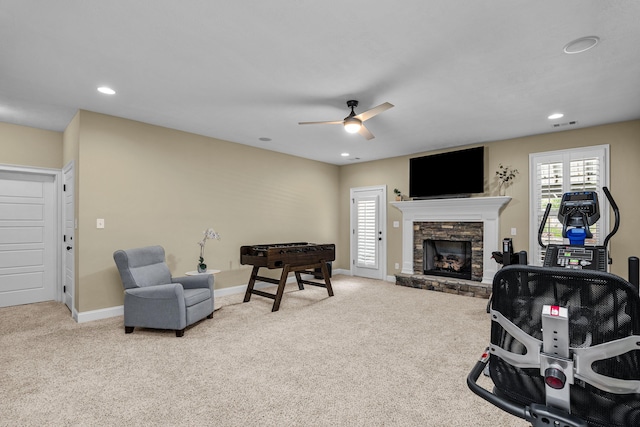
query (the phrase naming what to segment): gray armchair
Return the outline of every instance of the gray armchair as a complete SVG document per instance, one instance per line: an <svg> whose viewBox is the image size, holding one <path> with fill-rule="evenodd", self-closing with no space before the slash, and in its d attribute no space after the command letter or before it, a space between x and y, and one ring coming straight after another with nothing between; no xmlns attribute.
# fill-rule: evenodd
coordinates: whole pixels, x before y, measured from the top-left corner
<svg viewBox="0 0 640 427"><path fill-rule="evenodd" d="M113 257L121 277L124 288L124 319L125 333L132 333L135 327L175 330L177 337L182 337L186 327L206 317L213 318L214 304L213 275L199 275L172 278L169 268L165 261L165 250L160 246L145 247L114 252Z"/></svg>

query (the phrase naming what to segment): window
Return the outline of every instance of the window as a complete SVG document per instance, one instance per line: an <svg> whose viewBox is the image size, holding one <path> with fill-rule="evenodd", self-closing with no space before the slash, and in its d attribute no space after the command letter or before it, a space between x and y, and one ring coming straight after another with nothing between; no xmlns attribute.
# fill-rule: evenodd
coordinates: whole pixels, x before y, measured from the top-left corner
<svg viewBox="0 0 640 427"><path fill-rule="evenodd" d="M601 219L590 228L594 238L585 240L587 245L602 245L609 229L609 207L607 198L602 190L602 186L608 186L609 176L608 170L609 154L609 145L604 145L589 147L540 153L533 153L529 155L530 173L529 185L530 189L530 238L529 263L533 265L542 265L544 257L544 251L538 243L538 231L546 209L547 205L551 203L551 209L541 237L544 244L562 244L568 242L562 236L562 225L557 218L558 210L562 196L565 192L584 191L597 191L600 208Z"/></svg>
<svg viewBox="0 0 640 427"><path fill-rule="evenodd" d="M357 210L357 266L364 267L377 266L377 229L378 231L376 212L377 214L376 198L359 198L356 200Z"/></svg>

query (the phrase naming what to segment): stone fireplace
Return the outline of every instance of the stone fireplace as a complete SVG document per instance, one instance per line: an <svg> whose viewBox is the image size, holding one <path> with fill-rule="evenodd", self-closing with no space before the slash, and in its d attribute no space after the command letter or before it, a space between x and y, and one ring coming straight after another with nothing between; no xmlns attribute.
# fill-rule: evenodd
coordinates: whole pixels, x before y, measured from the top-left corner
<svg viewBox="0 0 640 427"><path fill-rule="evenodd" d="M422 274L482 281L482 222L420 222L414 224L414 271Z"/></svg>
<svg viewBox="0 0 640 427"><path fill-rule="evenodd" d="M438 199L398 202L390 202L403 213L402 230L402 275L413 276L431 274L425 272L425 240L469 241L471 246L471 265L470 280L490 284L499 266L491 257L491 252L500 250L499 221L499 211L512 199L508 197L472 197L470 198Z"/></svg>

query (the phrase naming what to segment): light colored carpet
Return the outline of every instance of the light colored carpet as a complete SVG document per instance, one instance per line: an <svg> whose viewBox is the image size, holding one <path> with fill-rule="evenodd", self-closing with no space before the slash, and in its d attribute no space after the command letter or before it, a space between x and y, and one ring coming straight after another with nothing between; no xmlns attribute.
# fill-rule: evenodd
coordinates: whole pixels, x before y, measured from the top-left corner
<svg viewBox="0 0 640 427"><path fill-rule="evenodd" d="M473 394L466 386L466 377L489 340L489 319L486 313L486 300L403 287L385 282L338 275L332 279L335 295L329 299L325 289L311 286L300 292L295 284L288 286L279 311L271 313L272 300L254 295L249 303L242 303L243 294L217 298L215 317L187 328L183 339L168 331L138 329L125 336L121 317L76 324L63 304L51 302L0 309L0 425L5 426L365 426L529 426L524 421L500 411Z"/></svg>

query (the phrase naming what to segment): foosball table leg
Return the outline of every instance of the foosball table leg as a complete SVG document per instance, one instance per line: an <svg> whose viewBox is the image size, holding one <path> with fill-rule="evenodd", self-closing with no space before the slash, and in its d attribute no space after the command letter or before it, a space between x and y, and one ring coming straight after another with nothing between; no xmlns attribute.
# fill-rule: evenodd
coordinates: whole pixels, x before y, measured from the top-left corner
<svg viewBox="0 0 640 427"><path fill-rule="evenodd" d="M324 277L325 283L326 288L330 297L334 295L330 279L330 275L327 266L327 262L323 261L321 263L321 270Z"/></svg>
<svg viewBox="0 0 640 427"><path fill-rule="evenodd" d="M243 302L249 302L251 297L252 291L253 291L257 275L260 267L256 266L254 266L251 273L250 280L248 284Z"/></svg>
<svg viewBox="0 0 640 427"><path fill-rule="evenodd" d="M290 267L288 264L283 267L281 276L280 281L278 285L277 292L275 296L275 300L272 308L272 312L278 311L280 303L281 302L289 272L290 272Z"/></svg>
<svg viewBox="0 0 640 427"><path fill-rule="evenodd" d="M295 271L295 275L298 285L299 290L304 290L304 286L302 280L301 274L299 271Z"/></svg>

